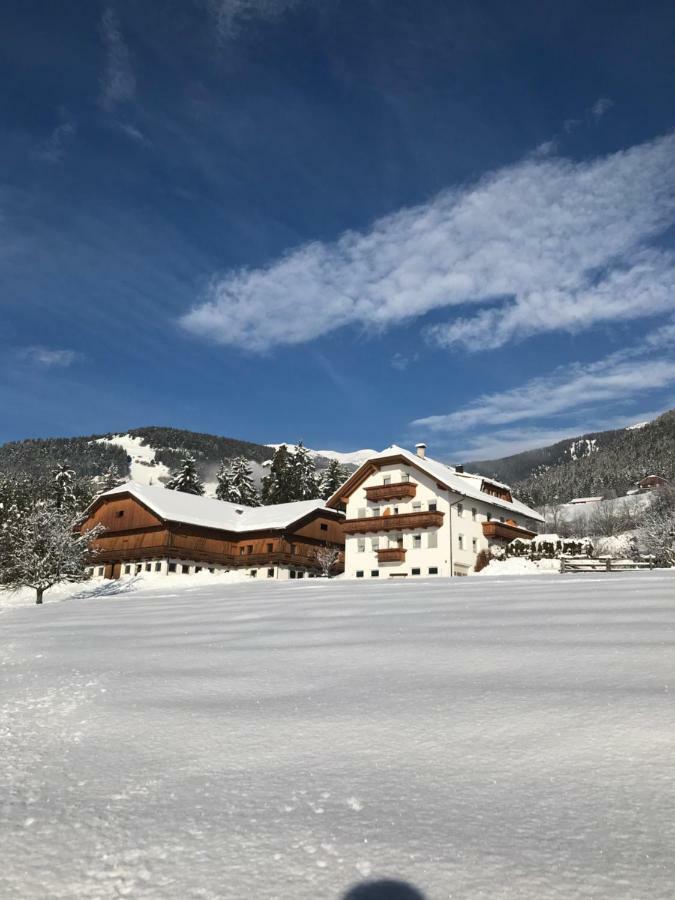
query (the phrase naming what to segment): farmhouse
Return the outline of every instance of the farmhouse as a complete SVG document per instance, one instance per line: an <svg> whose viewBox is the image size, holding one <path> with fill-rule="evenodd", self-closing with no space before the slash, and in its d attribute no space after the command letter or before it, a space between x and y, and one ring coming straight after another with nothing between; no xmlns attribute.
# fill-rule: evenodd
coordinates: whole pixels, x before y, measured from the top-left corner
<svg viewBox="0 0 675 900"><path fill-rule="evenodd" d="M538 513L512 497L509 487L494 480L465 472L461 466L451 467L427 457L425 444L417 444L415 453L394 445L368 459L327 502L328 507L345 510L346 518L342 526L345 536L345 575L354 578L467 575L475 565L478 554L495 544L502 545L515 538L532 538L543 519Z"/></svg>
<svg viewBox="0 0 675 900"><path fill-rule="evenodd" d="M327 509L322 499L253 508L151 486L129 482L100 495L89 507L81 529L89 529L100 522L106 529L94 543L95 556L90 571L93 577L112 578L144 572L193 574L204 569L211 571L240 570L252 577L269 578L300 578L317 574L320 569L316 556L318 548L328 546L344 547L344 540L341 528L342 515L334 509ZM342 571L343 563L341 558L334 568L336 573Z"/></svg>

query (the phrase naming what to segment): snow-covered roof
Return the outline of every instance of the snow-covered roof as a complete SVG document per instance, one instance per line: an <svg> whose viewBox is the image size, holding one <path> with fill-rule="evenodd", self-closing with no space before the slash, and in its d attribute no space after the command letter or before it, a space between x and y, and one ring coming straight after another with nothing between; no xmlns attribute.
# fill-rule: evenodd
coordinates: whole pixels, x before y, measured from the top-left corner
<svg viewBox="0 0 675 900"><path fill-rule="evenodd" d="M393 456L401 456L452 491L473 499L480 500L537 521L544 521L543 517L537 512L516 499L509 501L483 491L481 487L484 482L509 490L508 486L501 484L493 479L472 473L457 472L455 468L426 456L422 457L397 445L392 445L381 452L370 457L364 465L381 461ZM330 505L334 499L339 497L341 488L326 502ZM357 478L360 470L351 477Z"/></svg>
<svg viewBox="0 0 675 900"><path fill-rule="evenodd" d="M149 486L130 481L106 492L99 497L111 497L128 493L135 497L164 520L236 532L244 532L268 528L274 529L287 527L316 511L325 509L325 502L319 499L256 507L250 507L167 489L159 486ZM336 510L325 510L334 515Z"/></svg>

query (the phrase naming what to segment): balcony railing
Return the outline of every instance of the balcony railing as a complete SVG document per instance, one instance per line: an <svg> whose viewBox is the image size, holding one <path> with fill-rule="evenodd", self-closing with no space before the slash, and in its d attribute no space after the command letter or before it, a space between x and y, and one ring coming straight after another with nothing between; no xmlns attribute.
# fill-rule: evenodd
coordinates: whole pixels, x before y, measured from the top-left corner
<svg viewBox="0 0 675 900"><path fill-rule="evenodd" d="M386 531L392 531L440 527L443 523L444 513L437 511L418 511L418 512L352 519L345 520L342 524L344 534L356 534Z"/></svg>
<svg viewBox="0 0 675 900"><path fill-rule="evenodd" d="M535 537L535 532L529 530L512 524L494 521L482 522L482 528L484 537L498 540L510 541L516 538L529 539Z"/></svg>
<svg viewBox="0 0 675 900"><path fill-rule="evenodd" d="M399 482L401 483L386 484L367 487L365 490L367 500L376 502L380 502L397 499L403 499L414 498L416 494L417 486L415 482Z"/></svg>
<svg viewBox="0 0 675 900"><path fill-rule="evenodd" d="M301 554L294 554L282 551L273 551L264 553L236 555L204 551L202 550L175 547L165 544L146 547L95 551L90 555L90 564L95 565L110 562L137 562L169 558L207 564L220 565L233 568L244 567L261 567L277 565L287 565L308 568L319 569L320 565L314 557ZM334 566L334 570L342 570L344 566L344 557L341 553Z"/></svg>
<svg viewBox="0 0 675 900"><path fill-rule="evenodd" d="M406 550L400 546L395 548L378 549L378 563L399 562L405 562Z"/></svg>

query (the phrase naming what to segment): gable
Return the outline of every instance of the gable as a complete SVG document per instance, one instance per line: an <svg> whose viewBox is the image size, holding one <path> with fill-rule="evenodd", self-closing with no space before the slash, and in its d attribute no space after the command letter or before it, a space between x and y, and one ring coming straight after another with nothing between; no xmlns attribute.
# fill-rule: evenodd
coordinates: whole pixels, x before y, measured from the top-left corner
<svg viewBox="0 0 675 900"><path fill-rule="evenodd" d="M81 527L84 530L91 528L98 524L102 524L108 533L114 532L157 527L163 524L162 519L150 510L131 494L108 497L104 496L95 501Z"/></svg>

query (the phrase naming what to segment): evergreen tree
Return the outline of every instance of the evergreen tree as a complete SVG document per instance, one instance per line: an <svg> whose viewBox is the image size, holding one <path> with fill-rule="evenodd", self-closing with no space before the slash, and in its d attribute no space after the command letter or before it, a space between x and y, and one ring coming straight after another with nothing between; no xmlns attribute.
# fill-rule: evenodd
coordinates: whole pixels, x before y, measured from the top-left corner
<svg viewBox="0 0 675 900"><path fill-rule="evenodd" d="M168 489L195 495L204 495L204 485L197 471L195 458L188 456L182 460L181 467L172 476L166 486Z"/></svg>
<svg viewBox="0 0 675 900"><path fill-rule="evenodd" d="M222 501L233 502L231 499L232 494L230 480L230 462L224 459L221 463L216 476L217 484L215 494L216 498Z"/></svg>
<svg viewBox="0 0 675 900"><path fill-rule="evenodd" d="M102 492L111 490L119 486L125 482L125 480L120 474L118 467L113 462L98 480Z"/></svg>
<svg viewBox="0 0 675 900"><path fill-rule="evenodd" d="M291 475L291 457L286 446L282 444L275 452L270 467L269 473L262 481L262 504L267 505L288 502L295 499L292 494Z"/></svg>
<svg viewBox="0 0 675 900"><path fill-rule="evenodd" d="M350 475L347 471L337 460L333 459L329 464L322 474L320 485L320 498L327 499L335 493L347 479Z"/></svg>
<svg viewBox="0 0 675 900"><path fill-rule="evenodd" d="M292 500L299 500L316 499L319 495L319 486L316 475L316 469L314 461L301 441L299 442L292 456L290 477Z"/></svg>
<svg viewBox="0 0 675 900"><path fill-rule="evenodd" d="M57 509L66 508L74 509L76 505L74 489L74 471L64 464L59 464L53 478L53 498Z"/></svg>
<svg viewBox="0 0 675 900"><path fill-rule="evenodd" d="M252 472L248 462L245 458L240 456L235 458L232 462L230 470L230 482L233 493L237 498L234 502L251 507L260 505L260 501L256 490L254 486Z"/></svg>

